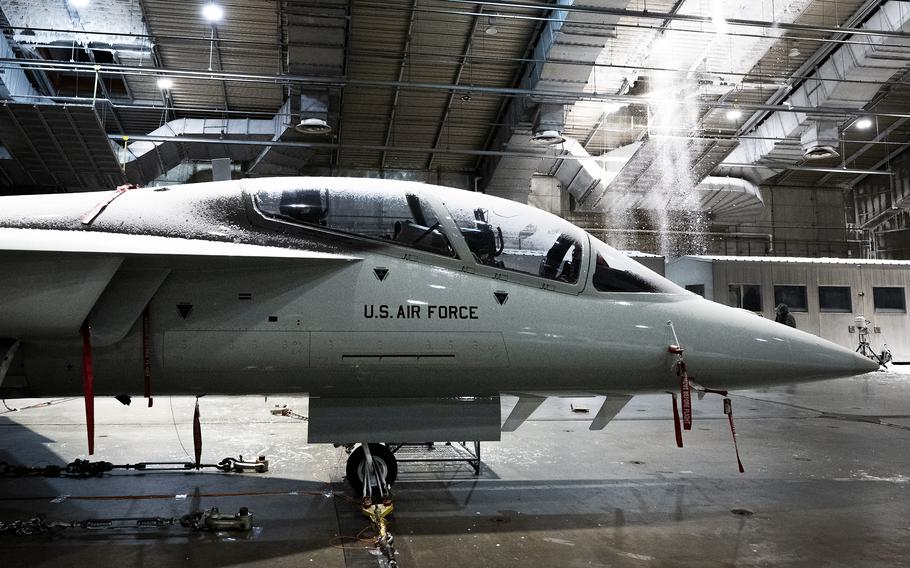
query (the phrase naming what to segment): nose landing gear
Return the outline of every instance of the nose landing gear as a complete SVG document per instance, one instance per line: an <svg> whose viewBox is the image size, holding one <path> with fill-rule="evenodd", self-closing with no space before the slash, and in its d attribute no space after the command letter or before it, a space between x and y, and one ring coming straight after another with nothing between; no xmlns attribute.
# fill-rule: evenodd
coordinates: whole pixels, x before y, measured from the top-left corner
<svg viewBox="0 0 910 568"><path fill-rule="evenodd" d="M370 443L361 445L349 454L346 466L346 475L348 482L356 493L365 497L369 497L375 502L381 502L389 493L390 488L396 479L398 471L397 462L391 450L385 444Z"/></svg>

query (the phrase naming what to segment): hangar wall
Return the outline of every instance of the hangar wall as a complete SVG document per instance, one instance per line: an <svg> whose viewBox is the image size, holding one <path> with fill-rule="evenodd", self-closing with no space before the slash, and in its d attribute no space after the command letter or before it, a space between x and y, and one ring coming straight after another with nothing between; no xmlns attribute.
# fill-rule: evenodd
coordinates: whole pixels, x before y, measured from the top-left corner
<svg viewBox="0 0 910 568"><path fill-rule="evenodd" d="M773 249L768 251L768 242L758 238L712 239L712 245L709 250L709 254L827 257L859 256L858 246L848 243L845 205L843 191L839 188L832 188L777 185L766 185L761 187L765 203L762 213L754 222L731 227L730 231L746 233L764 233L772 235Z"/></svg>
<svg viewBox="0 0 910 568"><path fill-rule="evenodd" d="M776 305L788 291L799 289L805 302L803 306L788 304L796 321L796 327L851 349L857 348L858 340L855 318L861 315L872 322L869 340L877 350L885 343L890 347L897 362L910 361L910 320L907 316L906 294L910 287L909 261L894 261L765 257L688 256L667 261L667 277L679 285L688 286L694 284L705 285L705 298L724 304L751 310L765 318L774 319ZM737 293L732 289L745 286L757 291L750 304L737 305ZM843 291L836 304L821 297L824 292L831 292Z"/></svg>
<svg viewBox="0 0 910 568"><path fill-rule="evenodd" d="M892 259L906 258L910 250L910 216L906 209L910 203L910 156L905 155L895 159L890 165L893 176L868 176L854 187L854 204L856 215L856 226L865 238L877 258Z"/></svg>

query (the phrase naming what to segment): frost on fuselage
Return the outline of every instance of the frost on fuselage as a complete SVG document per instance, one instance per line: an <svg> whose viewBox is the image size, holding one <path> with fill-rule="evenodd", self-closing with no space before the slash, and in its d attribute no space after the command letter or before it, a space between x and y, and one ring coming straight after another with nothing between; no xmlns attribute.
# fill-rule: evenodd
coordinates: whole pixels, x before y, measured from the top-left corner
<svg viewBox="0 0 910 568"><path fill-rule="evenodd" d="M456 256L435 212L416 192L408 191L400 185L386 185L367 192L352 183L347 187L337 184L321 184L318 178L295 186L271 187L256 192L254 199L258 210L265 216L275 220L308 226L396 244L450 257Z"/></svg>

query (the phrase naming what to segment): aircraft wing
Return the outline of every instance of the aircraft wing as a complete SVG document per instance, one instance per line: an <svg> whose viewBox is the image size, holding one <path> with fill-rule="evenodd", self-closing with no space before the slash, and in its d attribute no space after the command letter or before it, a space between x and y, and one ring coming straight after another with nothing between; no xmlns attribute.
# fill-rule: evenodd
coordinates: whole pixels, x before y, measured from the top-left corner
<svg viewBox="0 0 910 568"><path fill-rule="evenodd" d="M123 255L199 256L208 257L285 258L343 262L361 260L360 258L346 255L239 243L170 237L113 233L98 231L75 231L32 229L0 228L0 251L54 252L67 253L85 253Z"/></svg>
<svg viewBox="0 0 910 568"><path fill-rule="evenodd" d="M171 271L178 266L206 269L252 263L261 264L286 263L340 267L359 258L346 255L286 248L204 240L90 231L0 228L0 268L5 276L0 281L0 338L56 337L75 334L91 312L99 328L114 330L105 337L96 337L98 343L109 343L118 339L127 331Z"/></svg>

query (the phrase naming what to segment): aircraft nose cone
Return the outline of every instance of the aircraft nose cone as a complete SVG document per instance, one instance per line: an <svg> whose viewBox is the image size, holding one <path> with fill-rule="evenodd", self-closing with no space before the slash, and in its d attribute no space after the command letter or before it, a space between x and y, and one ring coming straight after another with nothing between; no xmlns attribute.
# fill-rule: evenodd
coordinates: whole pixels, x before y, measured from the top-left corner
<svg viewBox="0 0 910 568"><path fill-rule="evenodd" d="M871 372L880 368L877 363L866 357L828 341L808 333L799 332L787 338L791 345L791 350L799 357L798 368L806 372L818 373L822 378L848 376Z"/></svg>
<svg viewBox="0 0 910 568"><path fill-rule="evenodd" d="M713 383L733 387L756 386L854 376L876 370L879 366L872 361L832 342L745 311L705 301L698 308L699 322L687 322L694 333L679 338L686 348L686 357L691 374L702 378L707 386Z"/></svg>

